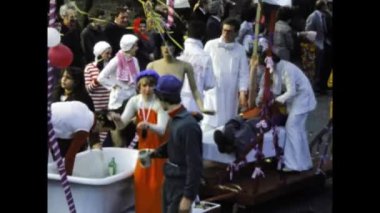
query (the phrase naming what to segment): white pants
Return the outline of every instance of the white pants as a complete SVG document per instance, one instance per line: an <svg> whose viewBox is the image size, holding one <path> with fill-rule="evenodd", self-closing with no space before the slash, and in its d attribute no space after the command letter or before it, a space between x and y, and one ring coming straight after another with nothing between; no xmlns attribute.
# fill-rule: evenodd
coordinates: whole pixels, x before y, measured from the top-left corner
<svg viewBox="0 0 380 213"><path fill-rule="evenodd" d="M308 170L312 168L312 161L310 153L309 146L306 129L305 128L306 120L309 112L301 114L294 114L290 113L287 119L285 127L286 131L286 139L284 153L284 158L285 168L297 171L301 171Z"/></svg>

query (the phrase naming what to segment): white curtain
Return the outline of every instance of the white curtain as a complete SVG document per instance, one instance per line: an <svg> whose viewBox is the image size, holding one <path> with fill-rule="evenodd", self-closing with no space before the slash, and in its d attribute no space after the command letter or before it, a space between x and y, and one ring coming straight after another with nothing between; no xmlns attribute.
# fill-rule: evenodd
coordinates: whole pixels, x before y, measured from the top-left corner
<svg viewBox="0 0 380 213"><path fill-rule="evenodd" d="M262 0L262 2L263 2L274 5L287 6L292 6L292 0ZM255 0L255 3L259 2L257 1L259 0Z"/></svg>

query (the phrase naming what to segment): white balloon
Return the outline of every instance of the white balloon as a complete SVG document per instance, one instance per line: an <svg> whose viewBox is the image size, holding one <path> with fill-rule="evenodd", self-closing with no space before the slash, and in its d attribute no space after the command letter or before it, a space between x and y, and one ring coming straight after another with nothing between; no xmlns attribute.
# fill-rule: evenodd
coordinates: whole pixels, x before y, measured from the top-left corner
<svg viewBox="0 0 380 213"><path fill-rule="evenodd" d="M61 40L60 34L57 30L57 29L50 27L48 27L48 45L46 46L51 47L53 47L59 44Z"/></svg>

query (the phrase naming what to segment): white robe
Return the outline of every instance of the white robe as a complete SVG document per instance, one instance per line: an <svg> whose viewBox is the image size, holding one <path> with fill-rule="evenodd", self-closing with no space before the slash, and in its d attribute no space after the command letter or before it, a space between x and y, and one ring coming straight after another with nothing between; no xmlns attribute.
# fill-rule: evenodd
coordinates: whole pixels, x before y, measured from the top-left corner
<svg viewBox="0 0 380 213"><path fill-rule="evenodd" d="M213 71L211 58L209 54L203 50L203 45L201 41L196 39L188 38L184 44L185 48L183 53L177 58L180 60L185 61L191 64L193 68L195 81L198 90L201 95L202 101L204 97L204 91L211 89L215 86L215 79ZM185 76L183 86L181 92L181 98L182 104L186 107L188 111L201 112L195 101L192 94L187 76Z"/></svg>
<svg viewBox="0 0 380 213"><path fill-rule="evenodd" d="M230 119L234 117L238 114L238 103L239 91L248 91L249 75L248 60L243 46L236 42L230 43L224 43L221 37L219 38L208 41L205 46L205 51L209 53L211 57L216 84L214 88L205 92L204 105L204 109L212 109L216 111L214 116L204 115L203 124L213 127L217 127L225 124Z"/></svg>
<svg viewBox="0 0 380 213"><path fill-rule="evenodd" d="M312 162L309 149L307 134L305 127L306 120L309 112L315 109L316 105L316 101L314 93L309 80L302 71L296 65L284 60L280 60L275 66L273 77L273 84L271 90L277 96L275 100L281 103L286 103L288 113L288 117L285 128L286 130L286 139L284 153L284 159L285 167L292 170L300 171L309 170L312 166ZM258 98L259 100L262 96L263 90L263 81L262 81ZM285 90L284 94L279 95L284 88Z"/></svg>

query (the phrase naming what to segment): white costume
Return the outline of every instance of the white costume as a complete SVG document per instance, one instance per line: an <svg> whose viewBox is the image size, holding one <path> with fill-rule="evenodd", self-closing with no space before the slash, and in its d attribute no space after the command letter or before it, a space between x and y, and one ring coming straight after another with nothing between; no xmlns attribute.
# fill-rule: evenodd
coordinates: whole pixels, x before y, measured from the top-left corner
<svg viewBox="0 0 380 213"><path fill-rule="evenodd" d="M274 66L272 91L276 97L275 100L281 103L286 103L288 113L288 117L285 128L286 128L286 139L284 153L284 158L285 168L292 170L300 171L309 170L312 166L312 162L310 154L309 147L305 125L307 117L309 112L315 109L316 105L316 101L314 93L310 83L308 79L302 71L295 65L285 60L281 60ZM260 91L256 103L258 103L263 94L263 79L261 82ZM279 95L284 87L285 91L283 94Z"/></svg>
<svg viewBox="0 0 380 213"><path fill-rule="evenodd" d="M144 100L142 94L138 94L130 99L127 104L122 114L121 115L121 119L124 124L128 124L135 115L136 117L136 113L139 113L140 117L142 117L146 119L148 119L150 114L150 111L154 111L157 115L157 123L155 124L150 122L149 124L149 128L153 130L159 134L159 135L163 135L165 132L168 120L169 120L169 116L166 111L164 111L157 97L154 94L149 100L145 101ZM146 113L141 110L146 110L147 115L143 114Z"/></svg>
<svg viewBox="0 0 380 213"><path fill-rule="evenodd" d="M103 69L100 73L97 79L102 86L110 90L110 96L108 106L109 109L117 109L122 106L123 101L128 99L136 94L136 86L135 82L129 82L118 80L116 76L117 68L119 59L116 56L110 60L110 61ZM137 59L133 56L133 60L137 73L140 70ZM132 76L133 79L136 76Z"/></svg>
<svg viewBox="0 0 380 213"><path fill-rule="evenodd" d="M205 46L205 51L209 53L211 57L216 84L214 88L205 92L204 104L204 108L215 110L215 116L204 115L203 124L214 128L225 124L230 119L236 116L238 112L238 91L248 91L249 75L248 60L243 46L236 42L226 43L221 38L219 38L208 41Z"/></svg>
<svg viewBox="0 0 380 213"><path fill-rule="evenodd" d="M202 41L191 38L187 38L184 44L185 48L183 53L177 58L180 60L185 61L191 64L193 68L195 81L198 90L201 95L202 101L204 97L204 91L211 89L215 86L215 79L212 67L212 63L211 58L209 54L203 50L203 46ZM192 111L201 112L195 101L193 97L188 78L186 75L185 77L183 85L181 92L181 99L182 103L188 111Z"/></svg>
<svg viewBox="0 0 380 213"><path fill-rule="evenodd" d="M56 137L62 139L71 139L74 133L80 131L84 131L89 132L94 124L95 117L93 112L83 103L78 101L67 101L65 102L56 102L51 104L51 120L55 133Z"/></svg>

